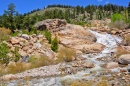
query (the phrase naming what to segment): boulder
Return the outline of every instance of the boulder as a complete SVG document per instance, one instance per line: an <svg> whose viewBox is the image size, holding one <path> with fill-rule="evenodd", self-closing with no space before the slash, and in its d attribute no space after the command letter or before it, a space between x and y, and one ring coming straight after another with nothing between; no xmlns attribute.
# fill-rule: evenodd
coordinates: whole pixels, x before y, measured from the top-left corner
<svg viewBox="0 0 130 86"><path fill-rule="evenodd" d="M10 40L11 44L18 44L20 42L19 38L15 37L12 37Z"/></svg>
<svg viewBox="0 0 130 86"><path fill-rule="evenodd" d="M2 79L3 80L7 80L5 81L16 79L17 77L15 75L11 74L7 75L5 75L1 77Z"/></svg>
<svg viewBox="0 0 130 86"><path fill-rule="evenodd" d="M29 40L30 36L29 38L29 35L26 34L22 34L22 36L20 36L27 40Z"/></svg>
<svg viewBox="0 0 130 86"><path fill-rule="evenodd" d="M118 63L123 65L127 65L130 64L130 54L125 54L121 55L118 59Z"/></svg>
<svg viewBox="0 0 130 86"><path fill-rule="evenodd" d="M30 58L28 54L27 56L23 56L22 59L23 62L27 62L27 64L30 60Z"/></svg>
<svg viewBox="0 0 130 86"><path fill-rule="evenodd" d="M74 49L82 51L84 53L97 53L101 52L104 48L105 46L102 44L96 43L92 43L94 44L85 44L72 46Z"/></svg>
<svg viewBox="0 0 130 86"><path fill-rule="evenodd" d="M94 66L95 65L91 62L84 62L82 65L82 67L87 68L93 68Z"/></svg>
<svg viewBox="0 0 130 86"><path fill-rule="evenodd" d="M22 56L27 56L27 53L24 51L21 50L17 52Z"/></svg>
<svg viewBox="0 0 130 86"><path fill-rule="evenodd" d="M106 68L109 69L113 69L119 67L118 63L114 62L110 62L109 64L108 62Z"/></svg>
<svg viewBox="0 0 130 86"><path fill-rule="evenodd" d="M128 64L128 66L126 68L129 73L130 71L130 64Z"/></svg>
<svg viewBox="0 0 130 86"><path fill-rule="evenodd" d="M34 27L35 27L40 30L48 30L52 32L55 32L60 30L60 27L64 26L68 23L67 22L66 20L58 19L47 19L43 21L41 21L39 22L34 25Z"/></svg>

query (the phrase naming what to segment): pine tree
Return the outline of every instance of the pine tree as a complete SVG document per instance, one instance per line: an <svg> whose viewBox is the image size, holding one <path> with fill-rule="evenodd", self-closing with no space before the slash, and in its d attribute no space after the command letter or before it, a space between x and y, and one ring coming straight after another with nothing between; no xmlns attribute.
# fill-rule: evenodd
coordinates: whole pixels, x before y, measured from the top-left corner
<svg viewBox="0 0 130 86"><path fill-rule="evenodd" d="M52 50L56 52L58 52L58 44L57 35L52 42L51 47Z"/></svg>
<svg viewBox="0 0 130 86"><path fill-rule="evenodd" d="M8 16L7 19L8 24L9 22L9 27L14 34L14 28L15 30L14 23L14 15L16 14L15 5L12 3L8 5L8 10L5 10L4 13Z"/></svg>

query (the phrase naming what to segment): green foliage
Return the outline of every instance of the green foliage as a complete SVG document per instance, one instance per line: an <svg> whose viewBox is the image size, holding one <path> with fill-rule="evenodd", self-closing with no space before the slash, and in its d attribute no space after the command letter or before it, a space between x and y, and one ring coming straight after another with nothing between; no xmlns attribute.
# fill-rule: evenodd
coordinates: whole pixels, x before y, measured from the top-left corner
<svg viewBox="0 0 130 86"><path fill-rule="evenodd" d="M18 52L19 48L17 47L15 47L15 49L13 53L13 58L12 56L13 60L13 61L17 62L17 60L18 62L21 56Z"/></svg>
<svg viewBox="0 0 130 86"><path fill-rule="evenodd" d="M5 43L1 43L3 44L0 44L0 62L4 64L8 64L10 59L10 58L7 54L9 53L9 49L7 45Z"/></svg>
<svg viewBox="0 0 130 86"><path fill-rule="evenodd" d="M111 21L112 21L110 25L111 28L115 28L122 29L128 28L129 24L125 23L127 22L127 18L124 18L126 17L121 14L117 13L113 14L111 17Z"/></svg>
<svg viewBox="0 0 130 86"><path fill-rule="evenodd" d="M58 44L57 35L52 42L51 45L51 49L56 52L58 52Z"/></svg>
<svg viewBox="0 0 130 86"><path fill-rule="evenodd" d="M6 19L7 22L4 23L8 23L8 28L10 28L13 33L15 28L14 23L14 15L16 14L15 5L12 3L8 5L8 9L4 11L4 14L7 16Z"/></svg>
<svg viewBox="0 0 130 86"><path fill-rule="evenodd" d="M45 31L45 36L51 45L52 39L51 41L51 37L52 36L50 32L51 31L45 30Z"/></svg>
<svg viewBox="0 0 130 86"><path fill-rule="evenodd" d="M123 20L124 22L126 20L124 16L122 14L116 13L111 16L111 20L112 22L119 21Z"/></svg>

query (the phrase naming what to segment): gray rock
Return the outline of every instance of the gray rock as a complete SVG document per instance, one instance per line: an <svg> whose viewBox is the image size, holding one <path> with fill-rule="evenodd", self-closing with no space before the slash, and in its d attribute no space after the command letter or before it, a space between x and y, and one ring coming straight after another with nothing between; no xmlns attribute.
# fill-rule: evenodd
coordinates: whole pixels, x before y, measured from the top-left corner
<svg viewBox="0 0 130 86"><path fill-rule="evenodd" d="M118 60L118 63L123 65L127 65L130 64L130 54L124 54L120 56Z"/></svg>
<svg viewBox="0 0 130 86"><path fill-rule="evenodd" d="M22 61L27 62L31 61L30 60L30 58L28 54L27 56L24 56L22 57Z"/></svg>
<svg viewBox="0 0 130 86"><path fill-rule="evenodd" d="M30 37L28 37L30 36L26 34L22 34L22 37L27 40L29 40Z"/></svg>
<svg viewBox="0 0 130 86"><path fill-rule="evenodd" d="M130 73L130 64L126 67L128 72Z"/></svg>

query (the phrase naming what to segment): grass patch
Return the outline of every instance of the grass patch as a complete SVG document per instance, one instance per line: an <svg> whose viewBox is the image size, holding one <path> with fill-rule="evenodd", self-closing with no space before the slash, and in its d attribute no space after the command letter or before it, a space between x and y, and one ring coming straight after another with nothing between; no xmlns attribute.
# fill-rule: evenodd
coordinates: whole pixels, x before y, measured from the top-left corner
<svg viewBox="0 0 130 86"><path fill-rule="evenodd" d="M57 61L61 62L65 62L63 61L68 62L69 62L73 60L74 60L74 59L76 56L76 54L74 50L67 48L62 48L59 52L57 58L58 58Z"/></svg>

